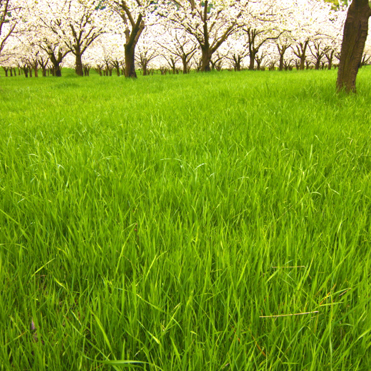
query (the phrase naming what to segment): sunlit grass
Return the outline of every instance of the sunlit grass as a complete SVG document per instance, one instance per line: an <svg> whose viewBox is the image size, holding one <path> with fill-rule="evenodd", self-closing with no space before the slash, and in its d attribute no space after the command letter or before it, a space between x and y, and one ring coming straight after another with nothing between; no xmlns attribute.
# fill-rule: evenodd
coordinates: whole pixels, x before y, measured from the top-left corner
<svg viewBox="0 0 371 371"><path fill-rule="evenodd" d="M178 370L363 370L371 369L370 254L371 89L369 68L360 70L357 96L335 96L336 71L221 73L142 77L135 81L114 77L77 78L67 72L63 78L0 78L0 364L3 370L109 370L113 369ZM315 312L316 313L274 318L259 317Z"/></svg>

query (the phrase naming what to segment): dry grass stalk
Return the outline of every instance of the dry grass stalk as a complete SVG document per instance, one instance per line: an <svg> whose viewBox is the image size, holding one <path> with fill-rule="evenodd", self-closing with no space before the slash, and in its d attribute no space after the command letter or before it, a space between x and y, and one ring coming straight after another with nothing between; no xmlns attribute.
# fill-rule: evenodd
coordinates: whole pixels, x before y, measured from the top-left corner
<svg viewBox="0 0 371 371"><path fill-rule="evenodd" d="M314 311L310 312L305 312L301 313L287 314L277 315L263 316L259 316L259 318L274 318L285 317L294 316L305 315L319 313L319 311Z"/></svg>

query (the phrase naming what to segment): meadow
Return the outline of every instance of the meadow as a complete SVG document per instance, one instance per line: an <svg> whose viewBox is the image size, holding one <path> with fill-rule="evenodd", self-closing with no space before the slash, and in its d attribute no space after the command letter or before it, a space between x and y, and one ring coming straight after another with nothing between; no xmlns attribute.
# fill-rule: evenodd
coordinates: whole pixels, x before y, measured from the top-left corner
<svg viewBox="0 0 371 371"><path fill-rule="evenodd" d="M63 78L0 78L0 370L125 370L130 369L175 371L224 370L371 370L371 276L371 68L362 68L358 74L358 95L345 96L335 94L336 71L252 71L139 77L136 81L115 77L78 77L66 70Z"/></svg>

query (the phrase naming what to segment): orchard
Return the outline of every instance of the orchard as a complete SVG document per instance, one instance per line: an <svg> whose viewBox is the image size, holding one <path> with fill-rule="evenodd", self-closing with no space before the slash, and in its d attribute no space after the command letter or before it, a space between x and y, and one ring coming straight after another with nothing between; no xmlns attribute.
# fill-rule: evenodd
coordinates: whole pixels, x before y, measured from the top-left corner
<svg viewBox="0 0 371 371"><path fill-rule="evenodd" d="M61 76L61 66L75 69L77 75L84 76L92 69L105 74L112 74L112 70L127 77L136 77L136 65L142 70L144 75L153 70L187 73L191 70L206 71L213 69L233 69L238 71L242 69L320 69L337 67L340 61L343 32L348 6L342 3L332 3L319 0L264 0L260 1L244 0L193 1L189 0L169 1L125 0L1 0L0 9L2 16L0 20L0 63L7 76L23 71L26 76L38 75L39 68L45 73ZM369 63L371 56L370 42L364 47L367 35L367 28L357 59L356 65ZM366 27L368 23L367 9L363 13Z"/></svg>
<svg viewBox="0 0 371 371"><path fill-rule="evenodd" d="M0 0L0 370L71 371L79 370L214 371L366 371L371 370L371 146L371 84L369 22L371 10L368 0L338 1L302 0Z"/></svg>

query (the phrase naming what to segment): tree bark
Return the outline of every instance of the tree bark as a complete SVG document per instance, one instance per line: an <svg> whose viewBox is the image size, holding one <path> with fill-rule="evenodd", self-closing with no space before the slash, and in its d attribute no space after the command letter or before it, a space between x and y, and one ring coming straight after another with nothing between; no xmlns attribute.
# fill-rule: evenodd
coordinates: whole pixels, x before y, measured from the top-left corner
<svg viewBox="0 0 371 371"><path fill-rule="evenodd" d="M279 54L280 58L279 59L279 68L278 66L279 71L283 71L285 66L284 63L284 56L286 52L289 47L289 45L283 45L281 46L277 45L277 47Z"/></svg>
<svg viewBox="0 0 371 371"><path fill-rule="evenodd" d="M344 28L343 37L338 74L337 81L337 92L344 90L348 93L352 92L356 92L356 78L362 59L362 57L368 32L368 20L371 15L371 11L368 0L353 0L348 10L347 17Z"/></svg>
<svg viewBox="0 0 371 371"><path fill-rule="evenodd" d="M331 52L326 53L326 57L328 64L328 70L331 70L332 68L333 61L333 57L335 52L334 50L329 51Z"/></svg>
<svg viewBox="0 0 371 371"><path fill-rule="evenodd" d="M60 65L60 64L59 60L56 59L54 54L49 54L50 59L53 65L52 74L53 76L60 77L62 76Z"/></svg>
<svg viewBox="0 0 371 371"><path fill-rule="evenodd" d="M147 74L147 67L148 63L146 60L142 65L143 76L147 76L148 72Z"/></svg>
<svg viewBox="0 0 371 371"><path fill-rule="evenodd" d="M66 53L64 54L59 51L57 57L52 49L49 49L47 55L48 53L49 58L53 65L53 67L51 70L53 76L60 77L62 76L61 68L60 65L63 59L68 53Z"/></svg>
<svg viewBox="0 0 371 371"><path fill-rule="evenodd" d="M298 45L296 45L296 51L293 47L293 53L299 58L299 62L296 66L297 69L303 70L305 69L306 55L307 48L309 43L309 39L307 39L304 43L302 42L298 43Z"/></svg>
<svg viewBox="0 0 371 371"><path fill-rule="evenodd" d="M120 65L119 61L115 60L114 62L113 60L113 65L116 71L117 76L119 77L120 75Z"/></svg>
<svg viewBox="0 0 371 371"><path fill-rule="evenodd" d="M77 75L80 76L84 76L82 62L82 58L81 53L76 51L75 58L75 70Z"/></svg>
<svg viewBox="0 0 371 371"><path fill-rule="evenodd" d="M241 67L242 57L239 55L233 55L234 69L234 70L239 72L240 70L241 72Z"/></svg>
<svg viewBox="0 0 371 371"><path fill-rule="evenodd" d="M56 77L60 77L62 76L62 72L59 64L56 66L54 66L54 73Z"/></svg>
<svg viewBox="0 0 371 371"><path fill-rule="evenodd" d="M137 78L137 75L135 69L135 45L127 45L126 43L125 48L125 77L130 78Z"/></svg>
<svg viewBox="0 0 371 371"><path fill-rule="evenodd" d="M35 61L34 68L35 77L38 77L38 61Z"/></svg>
<svg viewBox="0 0 371 371"><path fill-rule="evenodd" d="M255 60L256 54L255 50L251 50L250 53L250 59L249 66L249 70L254 70L255 66Z"/></svg>
<svg viewBox="0 0 371 371"><path fill-rule="evenodd" d="M182 59L183 70L183 74L187 74L188 72L188 64L187 57L183 55L181 59Z"/></svg>
<svg viewBox="0 0 371 371"><path fill-rule="evenodd" d="M208 48L203 48L205 49L202 49L201 69L202 72L210 72L211 70L210 66L212 54Z"/></svg>
<svg viewBox="0 0 371 371"><path fill-rule="evenodd" d="M304 70L305 68L306 55L304 53L300 58L300 70Z"/></svg>

